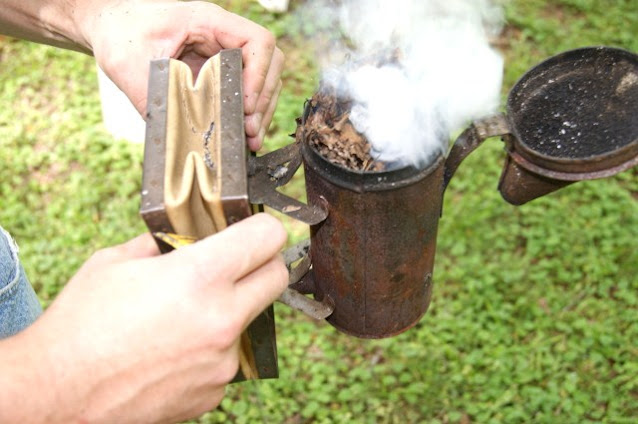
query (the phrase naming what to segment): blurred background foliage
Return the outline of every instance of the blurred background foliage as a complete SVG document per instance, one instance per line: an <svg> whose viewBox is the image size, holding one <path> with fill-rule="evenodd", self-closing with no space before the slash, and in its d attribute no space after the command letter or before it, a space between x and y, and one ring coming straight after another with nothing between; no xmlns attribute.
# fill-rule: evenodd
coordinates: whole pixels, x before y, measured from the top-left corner
<svg viewBox="0 0 638 424"><path fill-rule="evenodd" d="M359 422L363 423L582 422L637 423L638 417L638 169L630 170L610 179L579 183L518 208L505 204L496 189L504 154L499 139L489 140L463 164L447 192L439 233L434 294L430 310L415 328L391 339L371 341L349 337L276 304L280 379L232 385L219 408L199 418L200 423L232 422L303 423ZM0 221L19 241L24 264L43 304L47 306L86 258L98 248L121 242L146 230L138 214L143 146L113 139L102 127L94 61L80 54L0 37ZM612 45L638 52L638 10L635 0L513 0L505 2L506 22L502 36L494 41L506 59L503 97L526 70L551 55L585 45ZM283 14L266 13L254 0L228 0L216 2L273 30L287 59L283 90L265 150L288 144L304 100L312 95L319 81L310 36L316 22L298 20L300 2L292 1L291 12ZM306 227L286 220L291 243L306 236ZM287 189L288 194L304 198L303 177L298 177Z"/></svg>

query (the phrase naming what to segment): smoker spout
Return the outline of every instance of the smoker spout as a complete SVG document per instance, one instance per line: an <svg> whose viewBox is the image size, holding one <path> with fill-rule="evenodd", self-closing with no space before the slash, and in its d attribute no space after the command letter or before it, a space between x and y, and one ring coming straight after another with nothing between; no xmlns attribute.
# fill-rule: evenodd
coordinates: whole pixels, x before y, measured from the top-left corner
<svg viewBox="0 0 638 424"><path fill-rule="evenodd" d="M505 201L515 206L520 206L530 201L558 190L572 183L571 181L563 181L547 177L530 171L516 163L511 154L507 154L498 186L498 190Z"/></svg>

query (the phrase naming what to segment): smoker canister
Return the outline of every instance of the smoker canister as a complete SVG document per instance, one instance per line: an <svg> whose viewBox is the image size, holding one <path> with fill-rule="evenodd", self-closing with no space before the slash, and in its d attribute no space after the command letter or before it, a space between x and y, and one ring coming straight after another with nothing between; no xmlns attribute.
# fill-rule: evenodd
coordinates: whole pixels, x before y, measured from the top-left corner
<svg viewBox="0 0 638 424"><path fill-rule="evenodd" d="M414 326L427 311L432 293L432 278L438 222L441 211L444 158L438 155L424 170L409 167L383 172L367 172L353 171L329 162L304 142L302 146L308 204L328 206L328 218L320 224L311 226L311 255L315 286L314 294L317 300L334 302L335 309L328 322L345 333L364 338L381 338L396 335Z"/></svg>

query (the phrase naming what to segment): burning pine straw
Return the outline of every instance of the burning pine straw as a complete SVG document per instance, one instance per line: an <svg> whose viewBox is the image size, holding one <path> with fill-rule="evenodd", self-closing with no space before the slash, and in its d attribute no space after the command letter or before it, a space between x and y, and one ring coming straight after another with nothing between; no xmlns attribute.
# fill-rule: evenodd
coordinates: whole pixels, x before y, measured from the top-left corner
<svg viewBox="0 0 638 424"><path fill-rule="evenodd" d="M351 105L350 101L338 99L336 95L326 90L319 90L308 103L309 112L305 125L299 127L297 135L301 135L299 129L300 127L305 138L318 153L331 162L352 170L367 172L377 172L385 170L385 163L376 160L371 154L371 147L365 136L358 132L349 120Z"/></svg>

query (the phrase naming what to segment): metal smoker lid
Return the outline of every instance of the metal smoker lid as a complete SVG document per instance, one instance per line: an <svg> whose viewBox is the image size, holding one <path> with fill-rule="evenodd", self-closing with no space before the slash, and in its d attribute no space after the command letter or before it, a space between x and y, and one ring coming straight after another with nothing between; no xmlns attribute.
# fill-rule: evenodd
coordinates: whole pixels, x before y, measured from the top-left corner
<svg viewBox="0 0 638 424"><path fill-rule="evenodd" d="M508 96L507 108L516 151L533 163L554 171L580 173L585 179L611 175L635 165L638 159L638 55L621 49L606 47L589 47L569 51L550 58L528 71L516 84Z"/></svg>

